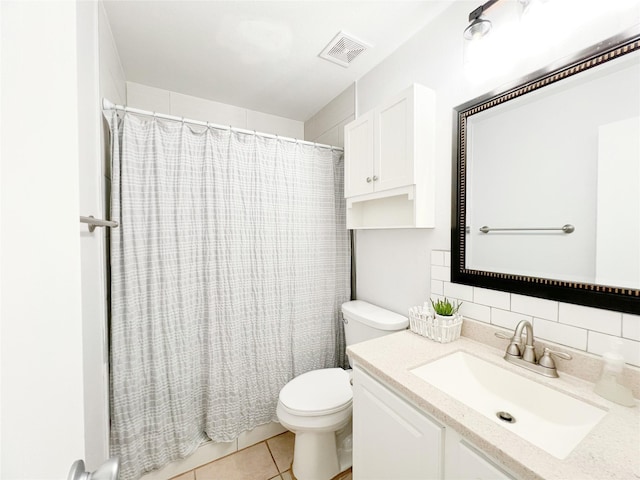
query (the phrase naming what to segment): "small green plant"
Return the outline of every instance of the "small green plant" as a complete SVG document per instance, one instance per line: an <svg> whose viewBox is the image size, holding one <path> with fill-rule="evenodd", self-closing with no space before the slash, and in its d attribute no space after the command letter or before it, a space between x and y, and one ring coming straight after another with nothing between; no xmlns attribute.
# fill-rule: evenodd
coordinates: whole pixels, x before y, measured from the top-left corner
<svg viewBox="0 0 640 480"><path fill-rule="evenodd" d="M440 315L447 316L452 316L456 314L463 302L450 302L446 297L442 300L438 299L437 301L431 300L431 304L435 313Z"/></svg>

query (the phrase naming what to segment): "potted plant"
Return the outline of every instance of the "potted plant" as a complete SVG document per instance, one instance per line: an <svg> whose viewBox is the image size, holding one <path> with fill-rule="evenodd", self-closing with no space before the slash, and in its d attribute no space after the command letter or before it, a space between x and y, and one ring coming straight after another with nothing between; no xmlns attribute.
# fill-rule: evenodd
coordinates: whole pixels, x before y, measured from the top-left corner
<svg viewBox="0 0 640 480"><path fill-rule="evenodd" d="M443 300L439 299L435 301L431 298L431 304L436 317L445 320L450 321L457 317L458 311L463 302L450 301L445 297Z"/></svg>

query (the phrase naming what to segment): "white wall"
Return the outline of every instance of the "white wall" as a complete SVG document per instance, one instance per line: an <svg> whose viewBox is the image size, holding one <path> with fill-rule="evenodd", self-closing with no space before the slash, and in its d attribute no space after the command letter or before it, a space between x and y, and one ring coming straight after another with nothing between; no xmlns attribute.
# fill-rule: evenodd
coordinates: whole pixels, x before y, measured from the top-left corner
<svg viewBox="0 0 640 480"><path fill-rule="evenodd" d="M156 88L127 81L127 105L131 107L203 121L223 125L230 125L237 128L241 128L293 138L304 139L304 123L302 122L226 104Z"/></svg>
<svg viewBox="0 0 640 480"><path fill-rule="evenodd" d="M305 140L323 144L344 147L344 126L355 119L355 94L356 88L355 83L351 85L313 116L304 123L304 130Z"/></svg>
<svg viewBox="0 0 640 480"><path fill-rule="evenodd" d="M466 25L469 12L478 6L476 2L458 2L454 4L377 66L356 82L356 102L358 115L368 111L413 83L421 83L435 90L437 96L435 173L436 189L436 228L431 230L362 230L356 232L357 297L403 314L410 306L422 304L432 293L430 255L433 250L450 250L453 113L454 107L587 47L640 23L640 1L625 0L592 8L577 8L587 4L568 0L564 2L547 2L565 8L572 8L573 20L558 22L559 14L546 18L545 35L538 37L540 41L528 43L519 50L497 49L492 62L464 63L462 31ZM513 14L517 2L501 2L490 9L488 15L496 26ZM619 333L640 331L640 321L638 316L626 315ZM312 126L315 131L329 130L332 126L330 120L323 122L322 115L318 114L312 118L318 121ZM549 34L551 30L571 33L556 42ZM559 303L562 309L571 310L575 306ZM517 42L503 41L504 45L513 46ZM507 27L501 32L503 36L510 32ZM568 27L578 27L573 33ZM610 312L600 311L605 316Z"/></svg>
<svg viewBox="0 0 640 480"><path fill-rule="evenodd" d="M1 105L2 127L1 135L0 238L1 341L2 359L1 366L2 420L1 425L2 469L0 476L4 479L65 479L72 461L84 457L84 426L80 268L79 207L78 85L75 2L5 2L0 3L1 29Z"/></svg>
<svg viewBox="0 0 640 480"><path fill-rule="evenodd" d="M359 231L357 235L356 250L358 297L404 314L410 306L421 304L431 294L429 253L433 250L448 250L450 241L453 114L454 107L547 64L577 51L634 25L640 21L639 8L617 12L605 12L602 7L598 9L598 22L583 27L571 36L541 51L503 58L504 69L495 68L479 80L467 77L463 67L463 42L462 31L467 24L467 15L477 4L473 2L457 2L357 82L357 97L358 113L364 113L412 83L421 83L435 90L437 98L436 117L436 226L435 230ZM502 71L499 75L490 73Z"/></svg>

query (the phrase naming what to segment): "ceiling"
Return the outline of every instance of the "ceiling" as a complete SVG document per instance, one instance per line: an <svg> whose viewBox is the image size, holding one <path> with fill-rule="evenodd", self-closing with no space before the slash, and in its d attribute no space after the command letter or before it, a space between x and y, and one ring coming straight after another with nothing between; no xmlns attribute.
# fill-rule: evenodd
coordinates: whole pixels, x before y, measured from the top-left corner
<svg viewBox="0 0 640 480"><path fill-rule="evenodd" d="M104 0L105 7L127 80L134 82L302 121L307 120L352 83L376 65L456 0L392 1L150 1ZM318 55L341 29L369 44L371 48L360 55L346 68L321 59Z"/></svg>

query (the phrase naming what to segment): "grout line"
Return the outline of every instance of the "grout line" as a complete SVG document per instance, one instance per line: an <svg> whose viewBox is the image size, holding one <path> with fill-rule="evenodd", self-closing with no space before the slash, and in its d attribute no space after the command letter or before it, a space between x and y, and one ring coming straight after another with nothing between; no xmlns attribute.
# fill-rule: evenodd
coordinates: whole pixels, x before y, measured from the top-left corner
<svg viewBox="0 0 640 480"><path fill-rule="evenodd" d="M269 445L267 440L265 440L264 443L265 443L270 455L278 473L278 475L281 479L280 473L281 473L274 456ZM273 438L275 437L270 437Z"/></svg>

